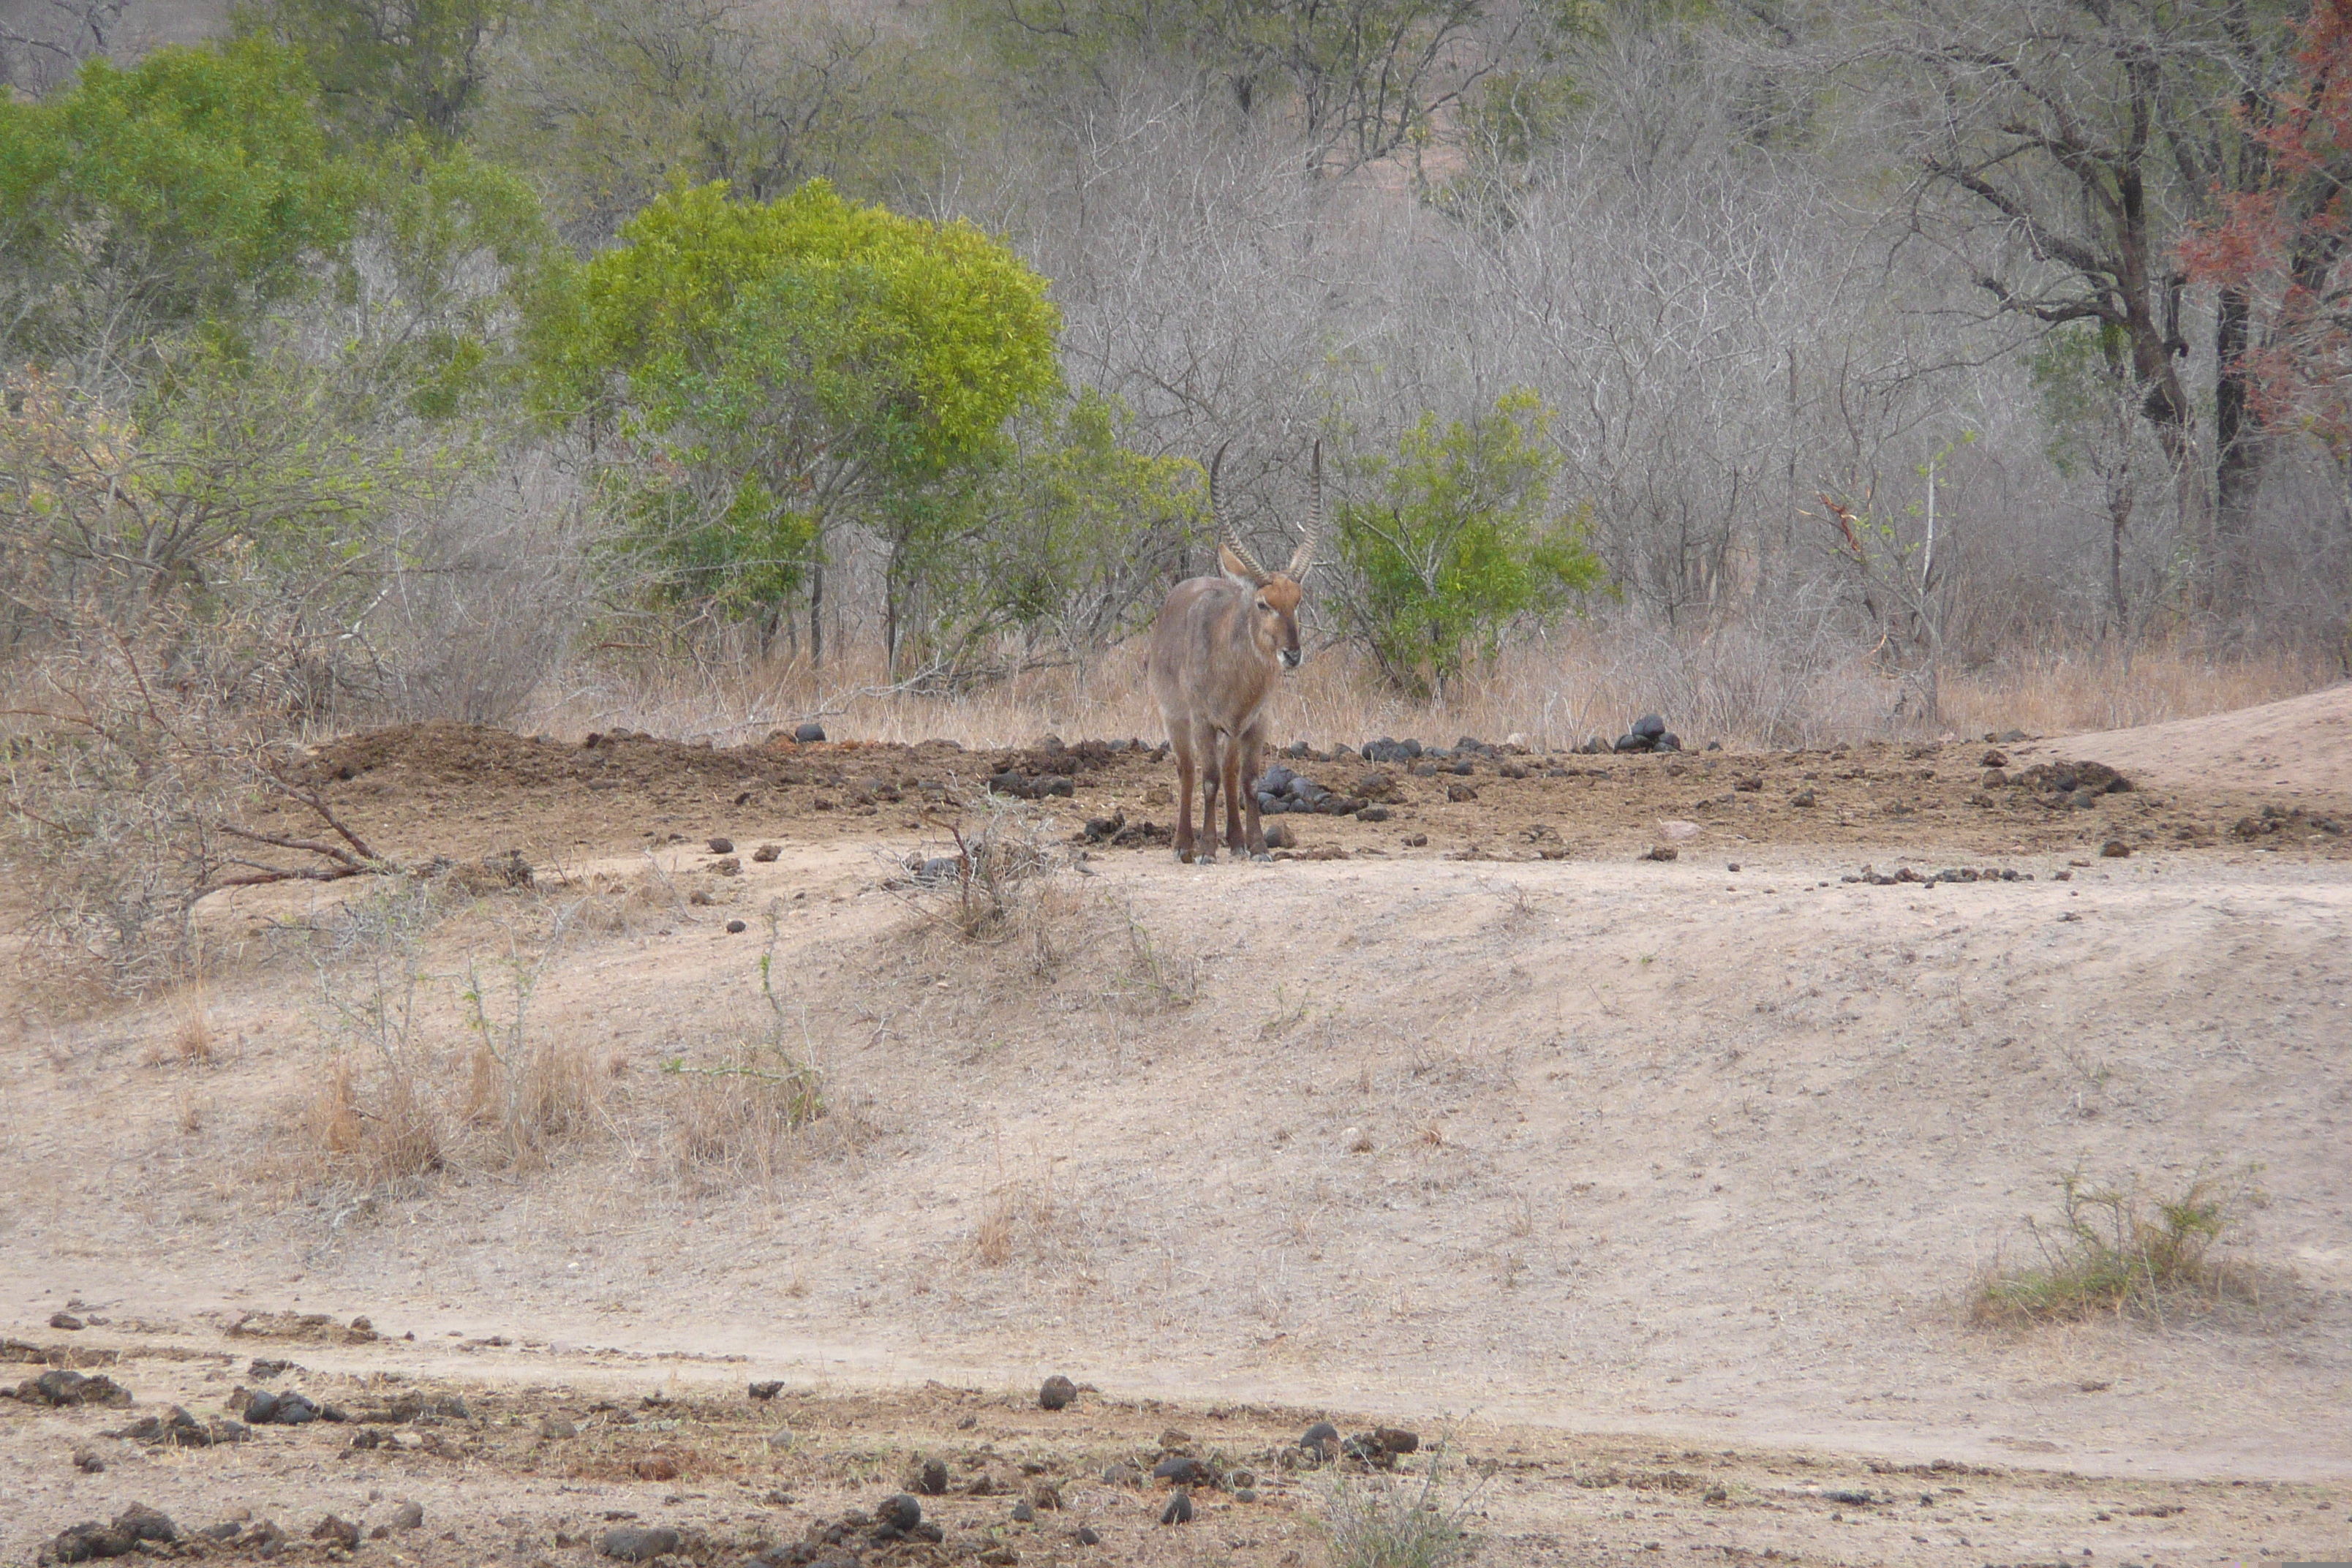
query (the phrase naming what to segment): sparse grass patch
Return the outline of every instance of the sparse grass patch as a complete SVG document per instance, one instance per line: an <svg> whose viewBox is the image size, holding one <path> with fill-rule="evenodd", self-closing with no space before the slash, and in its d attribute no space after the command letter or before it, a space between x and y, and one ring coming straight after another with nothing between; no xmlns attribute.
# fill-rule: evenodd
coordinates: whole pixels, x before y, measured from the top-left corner
<svg viewBox="0 0 2352 1568"><path fill-rule="evenodd" d="M1448 1501L1444 1448L1432 1449L1427 1468L1418 1479L1373 1472L1336 1474L1325 1490L1322 1524L1333 1568L1438 1568L1465 1560L1477 1549L1478 1542L1465 1527L1485 1486L1483 1482Z"/></svg>
<svg viewBox="0 0 2352 1568"><path fill-rule="evenodd" d="M662 1071L680 1083L667 1109L666 1141L673 1173L698 1184L714 1178L772 1187L782 1165L798 1150L807 1131L830 1111L824 1082L803 1035L798 1055L791 1047L792 1022L772 984L774 922L770 917L770 950L759 959L760 1025L726 1039L710 1062L690 1062L682 1055L664 1061Z"/></svg>
<svg viewBox="0 0 2352 1568"><path fill-rule="evenodd" d="M2062 1215L2054 1224L2026 1221L2041 1260L2011 1268L1996 1261L1979 1283L1970 1314L1980 1325L2074 1321L2100 1316L2136 1316L2161 1322L2169 1309L2254 1297L2252 1271L2224 1255L2225 1239L2247 1209L2267 1201L2255 1184L2260 1166L2220 1167L2200 1164L2180 1191L2168 1197L2151 1193L2136 1174L2116 1186L2094 1183L2078 1168L2061 1177Z"/></svg>
<svg viewBox="0 0 2352 1568"><path fill-rule="evenodd" d="M441 981L424 969L421 941L436 917L431 891L413 879L399 879L346 910L335 926L317 931L316 979L335 1049L303 1100L301 1121L309 1160L296 1174L304 1184L323 1180L362 1191L417 1181L452 1166L502 1170L539 1168L550 1163L559 1143L601 1125L606 1086L585 1047L549 1034L533 1025L529 1005L537 981L557 952L568 921L560 910L532 957L510 931L508 959L486 976L480 962L469 958L456 984L456 1020L435 999Z"/></svg>

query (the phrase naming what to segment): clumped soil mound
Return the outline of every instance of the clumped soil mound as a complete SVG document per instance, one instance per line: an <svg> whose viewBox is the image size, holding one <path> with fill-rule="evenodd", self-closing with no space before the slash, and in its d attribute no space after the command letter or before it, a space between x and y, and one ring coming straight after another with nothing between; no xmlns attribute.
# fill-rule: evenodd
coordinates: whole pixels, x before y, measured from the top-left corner
<svg viewBox="0 0 2352 1568"><path fill-rule="evenodd" d="M1373 763L1351 748L1269 757L1268 839L1286 857L1524 860L1603 858L1668 850L1703 833L1717 846L1869 847L1895 838L1960 858L2064 851L2114 856L2159 847L2204 848L2257 841L2337 858L2352 852L2344 813L2314 797L2286 803L2265 787L2261 770L2202 765L2192 784L2146 787L2125 767L2073 742L2011 745L1867 743L1808 752L1541 755L1474 742ZM1068 834L1100 853L1165 852L1174 813L1175 767L1162 748L1128 740L976 752L945 741L915 745L789 742L727 751L614 731L573 745L465 725L431 724L375 731L320 747L313 762L329 803L383 852L399 857L520 853L540 861L719 837L813 845L930 836L971 816L992 796L1066 805Z"/></svg>

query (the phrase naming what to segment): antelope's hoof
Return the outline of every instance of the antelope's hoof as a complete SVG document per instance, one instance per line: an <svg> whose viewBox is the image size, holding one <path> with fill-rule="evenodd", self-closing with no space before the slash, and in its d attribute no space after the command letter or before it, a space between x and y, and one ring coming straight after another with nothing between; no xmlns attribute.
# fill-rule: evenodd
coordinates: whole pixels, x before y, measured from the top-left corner
<svg viewBox="0 0 2352 1568"><path fill-rule="evenodd" d="M1262 848L1251 851L1251 858L1254 862L1264 863L1271 863L1273 857L1269 851Z"/></svg>

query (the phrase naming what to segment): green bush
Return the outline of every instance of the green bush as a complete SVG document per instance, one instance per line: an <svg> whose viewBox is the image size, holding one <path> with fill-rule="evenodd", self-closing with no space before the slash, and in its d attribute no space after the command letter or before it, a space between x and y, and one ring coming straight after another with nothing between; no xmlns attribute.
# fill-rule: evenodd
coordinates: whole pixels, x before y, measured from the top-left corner
<svg viewBox="0 0 2352 1568"><path fill-rule="evenodd" d="M2247 1277L2215 1256L2214 1250L2247 1208L2264 1201L2254 1183L2259 1166L2222 1171L2200 1164L2179 1193L2169 1198L2153 1196L2135 1176L2119 1186L2095 1184L2078 1169L2061 1177L2062 1218L2048 1227L2028 1220L2042 1261L2023 1268L1990 1269L1979 1287L1972 1313L1979 1323L2072 1321L2096 1316L2138 1316L2160 1321L2169 1305L2244 1292Z"/></svg>
<svg viewBox="0 0 2352 1568"><path fill-rule="evenodd" d="M1547 440L1551 413L1533 392L1507 394L1488 414L1440 426L1433 413L1403 434L1395 458L1374 455L1355 465L1370 498L1349 502L1339 511L1339 548L1360 584L1349 608L1355 630L1391 683L1418 696L1442 694L1475 658L1491 657L1513 623L1555 614L1576 594L1600 584L1601 563L1587 544L1584 514L1556 509L1551 493L1562 462Z"/></svg>

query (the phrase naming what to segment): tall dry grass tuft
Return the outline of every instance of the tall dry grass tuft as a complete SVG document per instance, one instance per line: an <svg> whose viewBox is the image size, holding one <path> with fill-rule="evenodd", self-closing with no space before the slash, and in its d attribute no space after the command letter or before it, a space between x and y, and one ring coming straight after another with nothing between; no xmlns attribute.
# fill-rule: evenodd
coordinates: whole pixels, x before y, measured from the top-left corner
<svg viewBox="0 0 2352 1568"><path fill-rule="evenodd" d="M303 1104L302 1131L315 1160L315 1176L362 1192L407 1184L442 1170L452 1132L451 1118L431 1086L411 1072L393 1070L364 1074L351 1054L334 1057Z"/></svg>
<svg viewBox="0 0 2352 1568"><path fill-rule="evenodd" d="M1516 733L1546 749L1566 749L1594 736L1613 740L1635 717L1655 710L1688 742L1760 750L2020 728L2038 731L2119 727L2236 709L2301 694L2340 679L2340 669L2318 656L2213 654L2183 642L2119 651L2042 652L1979 668L1945 670L1935 712L1925 710L1917 683L1873 658L1873 648L1817 620L1748 621L1701 632L1675 631L1625 616L1574 622L1519 642L1437 700L1414 700L1383 686L1368 664L1339 645L1319 648L1283 684L1269 713L1272 737L1327 748L1387 734L1447 742L1465 733L1494 742ZM741 745L816 716L834 737L909 743L940 737L979 749L1027 745L1041 736L1159 739L1163 728L1144 680L1140 641L1111 650L1091 664L1028 671L978 690L926 694L891 688L877 658L859 654L816 672L784 659L614 671L574 671L527 715L530 726L572 737L615 724L675 738Z"/></svg>
<svg viewBox="0 0 2352 1568"><path fill-rule="evenodd" d="M425 965L425 942L438 915L429 884L403 878L350 906L314 954L316 981L335 1049L322 1063L301 1115L310 1161L292 1173L301 1184L328 1181L361 1190L414 1181L445 1169L515 1171L545 1168L566 1143L593 1134L607 1124L606 1085L585 1046L540 1028L530 1011L533 988L559 952L572 910L557 909L537 953L525 957L520 940L509 930L508 959L488 970L470 957L458 977L435 975Z"/></svg>
<svg viewBox="0 0 2352 1568"><path fill-rule="evenodd" d="M775 927L771 918L770 949L759 959L759 1005L754 1021L721 1039L709 1059L669 1058L662 1069L677 1086L659 1109L668 1164L672 1176L694 1192L730 1189L748 1184L772 1192L789 1164L811 1152L813 1136L821 1126L840 1140L855 1141L855 1120L835 1114L804 1032L795 1052L790 1041L792 1021L772 981Z"/></svg>
<svg viewBox="0 0 2352 1568"><path fill-rule="evenodd" d="M2100 1316L2141 1318L2161 1323L2168 1312L2188 1306L2210 1308L2231 1299L2254 1300L2252 1273L2221 1250L2246 1211L2267 1201L2255 1184L2259 1166L2226 1168L2201 1163L2179 1192L2168 1196L2152 1194L2136 1175L2116 1185L2092 1182L2078 1168L2061 1177L2061 1216L2051 1226L2027 1221L2039 1261L2014 1268L1996 1261L1979 1281L1970 1314L1979 1325L2072 1321Z"/></svg>

